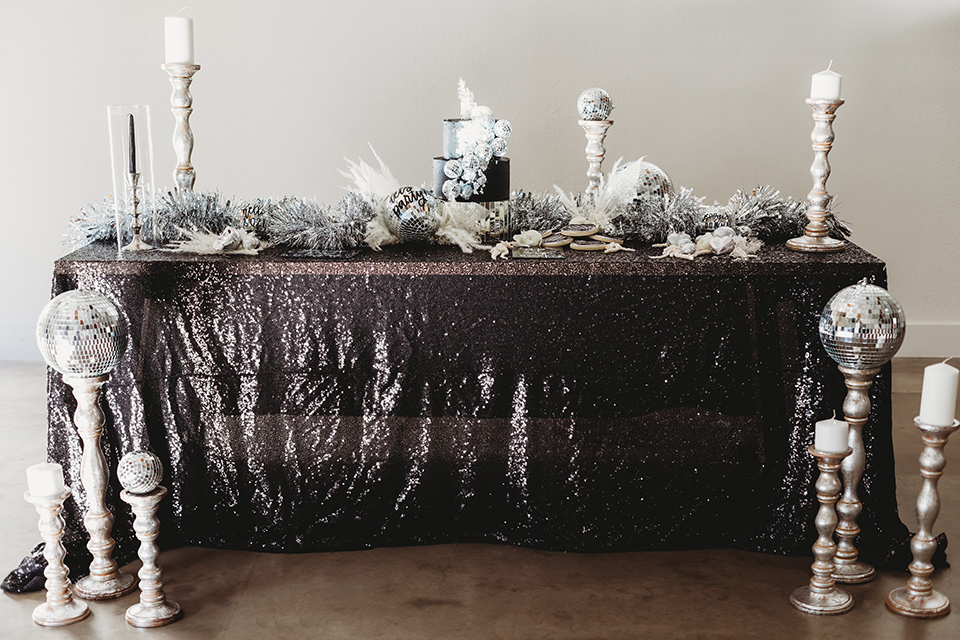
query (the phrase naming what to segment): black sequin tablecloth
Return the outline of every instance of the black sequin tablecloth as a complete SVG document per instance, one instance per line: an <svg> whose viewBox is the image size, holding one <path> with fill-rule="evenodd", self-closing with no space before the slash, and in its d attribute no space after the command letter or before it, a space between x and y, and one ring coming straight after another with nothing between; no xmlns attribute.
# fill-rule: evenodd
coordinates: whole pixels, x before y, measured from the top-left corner
<svg viewBox="0 0 960 640"><path fill-rule="evenodd" d="M816 465L806 451L813 438L813 423L840 409L845 390L842 377L819 343L817 316L833 293L865 277L885 287L885 263L855 246L840 254L808 255L769 245L754 259L653 260L656 248L609 255L568 251L566 260L492 262L487 253L465 254L448 247L393 247L343 260L290 260L275 249L255 258L149 254L118 259L113 245L91 245L56 261L53 294L76 288L96 289L114 298L130 321L129 350L105 387L106 435L102 444L112 469L122 453L148 446L162 458L170 492L161 509L162 543L290 552L449 542L495 542L569 551L645 550L726 546L775 553L810 553L814 531ZM906 566L909 534L897 515L891 432L890 370L885 367L871 390L873 409L864 435L868 462L862 485L861 556L881 566ZM83 573L79 439L70 419L76 403L58 373L49 375L49 453L63 465L76 497L65 509L74 574ZM132 558L136 546L127 505L119 501L115 477L107 498L117 516L114 534L121 558Z"/></svg>

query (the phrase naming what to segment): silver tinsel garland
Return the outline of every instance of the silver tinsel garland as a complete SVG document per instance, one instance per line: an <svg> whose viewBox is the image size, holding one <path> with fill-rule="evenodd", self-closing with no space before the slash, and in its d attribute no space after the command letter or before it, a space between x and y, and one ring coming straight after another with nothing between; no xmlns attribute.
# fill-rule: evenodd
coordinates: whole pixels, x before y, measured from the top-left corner
<svg viewBox="0 0 960 640"><path fill-rule="evenodd" d="M149 212L143 217L144 235L149 242L154 240L154 214L160 222L156 239L162 244L184 239L186 230L219 234L227 225L254 231L265 241L294 248L334 250L346 250L363 246L367 223L375 217L377 204L370 198L350 191L335 208L322 203L293 197L244 201L237 204L222 200L219 193L188 192L182 195L167 191L157 198L157 213ZM663 242L670 232L687 233L693 238L721 219L736 227L747 227L763 241L776 242L801 235L807 222L804 202L780 196L779 192L768 186L759 186L749 190L739 189L726 205L703 206L691 189L681 188L674 195L633 201L618 205L604 230L608 234L649 243ZM517 191L511 200L512 215L517 231L532 229L542 231L559 229L571 221L572 212L557 194ZM116 240L113 198L107 197L99 204L89 204L81 209L80 215L70 220L67 242L74 249L95 241ZM835 238L850 236L850 229L830 211L826 222Z"/></svg>

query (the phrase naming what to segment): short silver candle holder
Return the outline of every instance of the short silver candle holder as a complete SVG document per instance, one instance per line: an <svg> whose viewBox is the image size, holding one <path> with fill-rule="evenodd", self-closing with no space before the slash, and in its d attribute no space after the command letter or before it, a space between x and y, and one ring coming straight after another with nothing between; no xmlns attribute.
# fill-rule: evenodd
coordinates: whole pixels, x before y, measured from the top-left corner
<svg viewBox="0 0 960 640"><path fill-rule="evenodd" d="M795 590L790 597L791 604L802 612L815 615L835 615L849 612L854 606L854 599L848 592L837 588L834 576L834 559L837 549L833 536L838 520L834 506L838 501L841 484L838 475L841 461L852 452L849 448L844 452L826 452L818 450L811 446L808 450L816 459L820 474L816 482L817 497L820 505L815 521L819 536L812 548L815 560L811 568L813 575L808 585Z"/></svg>
<svg viewBox="0 0 960 640"><path fill-rule="evenodd" d="M786 244L788 249L801 252L825 253L844 251L846 242L829 237L829 230L825 222L828 215L827 207L831 199L826 189L826 183L831 171L827 157L831 149L834 136L832 124L836 116L836 111L844 102L843 100L807 99L806 102L812 107L815 124L811 137L815 158L810 170L814 181L813 188L808 195L809 205L805 214L809 221L805 228L803 236L789 240Z"/></svg>
<svg viewBox="0 0 960 640"><path fill-rule="evenodd" d="M37 625L52 627L64 626L78 622L87 617L90 612L86 603L74 599L70 589L69 572L63 561L66 552L61 542L65 524L62 515L63 502L71 496L71 488L65 487L64 493L54 496L34 496L27 491L24 496L25 500L35 506L40 517L39 530L45 543L43 555L47 563L45 574L46 601L35 608L32 617Z"/></svg>
<svg viewBox="0 0 960 640"><path fill-rule="evenodd" d="M139 183L141 175L139 172L133 172L128 174L129 178L130 198L132 205L132 227L133 237L130 243L123 247L123 251L140 251L151 250L154 248L143 241L140 234L142 226L139 219L139 211L138 209L140 201L139 192Z"/></svg>
<svg viewBox="0 0 960 640"><path fill-rule="evenodd" d="M924 448L919 458L923 483L916 502L916 513L920 528L910 543L913 559L909 567L911 575L906 586L891 591L886 598L886 606L894 612L908 617L931 618L943 616L949 613L951 609L949 599L941 593L933 590L931 576L934 570L931 560L937 545L932 529L940 509L940 499L938 491L938 481L946 465L944 449L950 435L960 427L960 421L954 420L952 425L939 427L925 424L917 417L914 422L921 432Z"/></svg>
<svg viewBox="0 0 960 640"><path fill-rule="evenodd" d="M192 97L190 90L193 75L200 69L200 65L174 64L165 64L160 67L169 74L173 90L171 97L171 109L175 117L176 124L173 136L173 144L178 160L178 164L173 174L176 187L179 192L192 191L196 177L195 171L191 164L191 157L194 145L194 139L189 120L192 110Z"/></svg>
<svg viewBox="0 0 960 640"><path fill-rule="evenodd" d="M605 155L605 148L603 144L607 131L613 124L613 120L578 120L579 125L584 129L587 140L587 144L585 149L587 161L589 165L587 173L589 180L589 185L586 191L587 198L593 199L598 192L602 176L601 165Z"/></svg>
<svg viewBox="0 0 960 640"><path fill-rule="evenodd" d="M79 580L75 586L78 597L90 600L101 600L117 598L133 591L135 584L134 576L118 571L118 566L113 557L115 542L111 536L114 518L105 502L108 480L107 463L100 446L105 417L99 403L101 388L108 378L109 373L94 377L82 377L64 376L64 382L71 386L78 405L73 419L83 443L81 462L81 483L87 496L88 508L84 518L84 523L90 537L87 547L93 556L89 575Z"/></svg>
<svg viewBox="0 0 960 640"><path fill-rule="evenodd" d="M143 628L159 627L170 624L182 617L181 607L175 602L167 600L163 590L162 571L156 562L159 552L156 540L159 533L159 521L156 516L159 504L168 491L165 487L160 486L146 494L136 494L124 489L120 495L121 499L131 505L132 510L135 515L134 530L141 543L138 554L143 563L139 573L141 594L139 603L127 608L125 619L131 626Z"/></svg>

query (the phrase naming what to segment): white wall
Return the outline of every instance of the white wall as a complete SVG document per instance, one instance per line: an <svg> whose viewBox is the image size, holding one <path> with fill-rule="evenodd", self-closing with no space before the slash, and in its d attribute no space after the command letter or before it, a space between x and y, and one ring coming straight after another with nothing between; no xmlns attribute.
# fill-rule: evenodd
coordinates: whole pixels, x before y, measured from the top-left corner
<svg viewBox="0 0 960 640"><path fill-rule="evenodd" d="M844 75L844 104L838 115L829 190L838 197L840 216L853 224L855 241L888 262L891 290L906 308L909 329L902 355L960 355L960 252L948 239L957 235L960 200L960 3L955 0L792 2L689 0L597 3L563 0L313 2L197 0L185 14L195 18L198 73L193 83L196 189L219 189L228 197L303 195L335 202L341 195L343 157L371 159L366 142L371 142L404 184L430 180L431 158L439 152L441 118L457 116L456 82L462 74L479 99L515 125L510 151L514 185L532 190L585 187L584 137L574 106L580 90L597 85L609 90L617 106L607 144L608 158L646 156L699 195L725 202L736 188L768 183L800 199L811 189L809 76L835 58L834 68ZM138 103L152 105L158 183L170 186L174 159L168 80L163 70L163 16L177 11L188 0L71 2L66 0L1 0L0 11L0 199L5 240L0 267L4 305L0 318L0 359L38 359L32 335L36 315L49 296L52 261L64 252L60 239L68 217L111 190L105 106Z"/></svg>

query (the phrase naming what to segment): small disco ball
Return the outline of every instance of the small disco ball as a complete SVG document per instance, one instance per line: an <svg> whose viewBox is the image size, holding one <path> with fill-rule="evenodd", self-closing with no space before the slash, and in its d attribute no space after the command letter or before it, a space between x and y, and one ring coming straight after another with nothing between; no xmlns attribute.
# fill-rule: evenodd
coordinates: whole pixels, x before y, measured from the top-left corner
<svg viewBox="0 0 960 640"><path fill-rule="evenodd" d="M635 185L637 195L636 200L647 201L657 197L661 198L674 193L674 186L668 175L656 165L642 160L638 162L631 162L621 167L619 171L629 171L637 176Z"/></svg>
<svg viewBox="0 0 960 640"><path fill-rule="evenodd" d="M154 453L147 451L134 451L123 456L118 464L117 477L122 487L130 493L139 494L149 493L158 487L162 479L163 470L160 460Z"/></svg>
<svg viewBox="0 0 960 640"><path fill-rule="evenodd" d="M605 90L598 88L593 88L583 91L580 95L577 102L578 112L583 120L596 121L602 121L608 119L614 106L609 95Z"/></svg>
<svg viewBox="0 0 960 640"><path fill-rule="evenodd" d="M703 208L699 228L700 233L712 232L720 227L731 226L733 222L732 216L727 208L719 205L711 205Z"/></svg>
<svg viewBox="0 0 960 640"><path fill-rule="evenodd" d="M508 144L504 138L496 138L493 142L491 146L492 151L492 155L496 157L500 157L504 156L507 152L508 148Z"/></svg>
<svg viewBox="0 0 960 640"><path fill-rule="evenodd" d="M509 121L505 120L497 120L494 129L494 133L496 137L500 138L505 139L509 138L512 133L512 127Z"/></svg>
<svg viewBox="0 0 960 640"><path fill-rule="evenodd" d="M101 376L115 368L126 349L128 334L126 321L115 304L100 292L85 290L72 290L56 296L43 309L38 320L36 332L38 346L44 359L50 367L67 376L86 378Z"/></svg>
<svg viewBox="0 0 960 640"><path fill-rule="evenodd" d="M440 213L436 198L424 189L408 186L404 186L388 197L386 222L390 231L404 242L428 241L434 236L439 227L440 221Z"/></svg>
<svg viewBox="0 0 960 640"><path fill-rule="evenodd" d="M819 335L828 355L841 366L854 369L872 369L887 363L899 350L905 336L905 315L899 302L887 290L863 280L842 290L832 297L822 311L819 321Z"/></svg>

